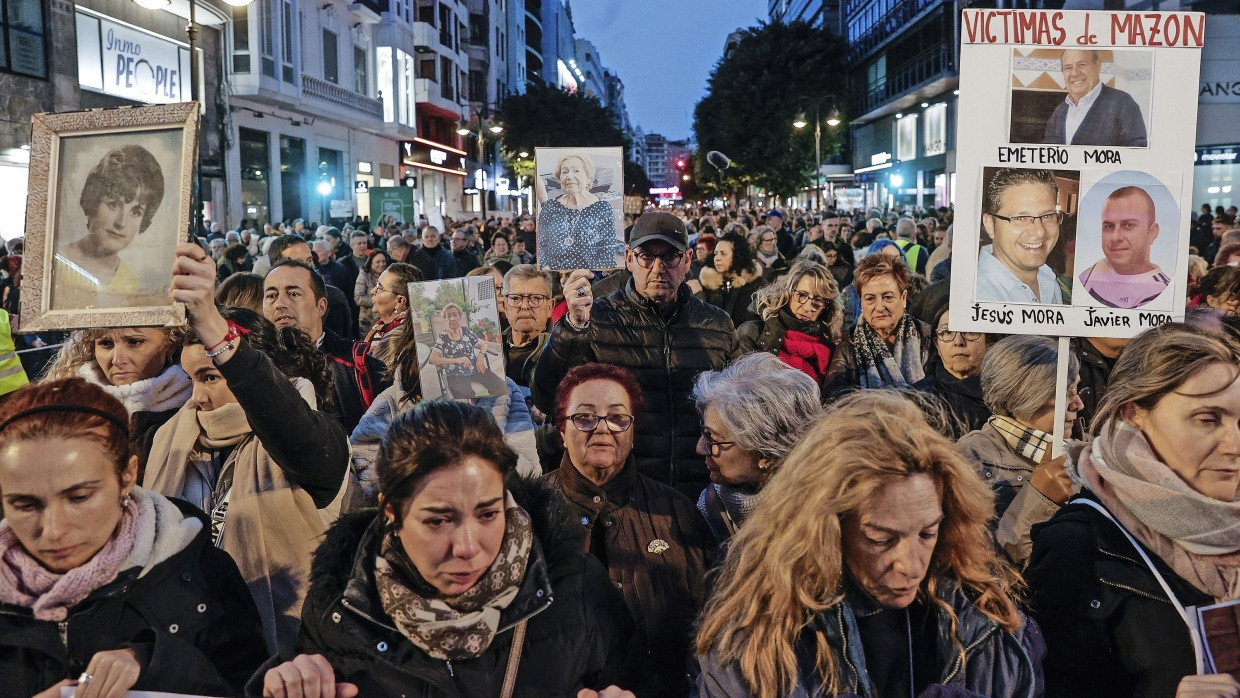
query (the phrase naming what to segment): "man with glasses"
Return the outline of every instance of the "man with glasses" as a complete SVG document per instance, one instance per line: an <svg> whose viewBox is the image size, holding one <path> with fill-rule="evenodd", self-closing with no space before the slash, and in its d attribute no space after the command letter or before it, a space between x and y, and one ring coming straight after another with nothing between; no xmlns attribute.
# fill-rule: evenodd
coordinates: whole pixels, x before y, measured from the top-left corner
<svg viewBox="0 0 1240 698"><path fill-rule="evenodd" d="M1116 189L1109 195L1103 207L1101 226L1101 243L1104 257L1083 271L1079 276L1080 283L1092 299L1108 307L1128 309L1144 307L1164 293L1170 285L1170 277L1151 261L1151 248L1159 233L1154 201L1144 189L1136 186L1127 186Z"/></svg>
<svg viewBox="0 0 1240 698"><path fill-rule="evenodd" d="M1064 304L1055 271L1047 265L1048 256L1058 242L1062 217L1057 204L1058 186L1050 170L1003 168L997 170L985 190L982 220L983 226L992 243L981 248L978 261L975 299L981 301L1052 304Z"/></svg>
<svg viewBox="0 0 1240 698"><path fill-rule="evenodd" d="M454 230L451 236L451 243L452 255L456 264L457 274L463 276L480 266L478 256L470 249L471 237L468 226Z"/></svg>
<svg viewBox="0 0 1240 698"><path fill-rule="evenodd" d="M547 274L531 264L521 264L513 267L503 277L504 311L510 327L503 332L503 348L506 373L528 396L534 369L539 356L550 338L548 327L552 306L552 284Z"/></svg>
<svg viewBox="0 0 1240 698"><path fill-rule="evenodd" d="M682 220L666 212L649 212L639 217L631 230L625 264L632 277L624 288L595 301L589 285L593 275L589 270L575 270L563 286L568 312L553 327L549 344L539 357L532 387L536 406L545 414L553 414L555 390L570 368L584 363L597 362L627 368L635 374L641 386L648 416L637 423L634 456L640 472L696 497L709 479L703 458L694 452L701 430L689 397L693 380L700 371L723 368L738 351L733 323L726 313L693 296L684 281L691 265L687 230Z"/></svg>

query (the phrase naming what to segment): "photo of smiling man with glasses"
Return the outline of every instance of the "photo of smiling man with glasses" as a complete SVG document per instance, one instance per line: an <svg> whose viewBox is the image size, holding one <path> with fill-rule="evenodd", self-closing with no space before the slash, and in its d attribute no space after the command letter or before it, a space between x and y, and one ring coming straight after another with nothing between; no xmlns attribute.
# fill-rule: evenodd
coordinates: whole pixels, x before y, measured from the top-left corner
<svg viewBox="0 0 1240 698"><path fill-rule="evenodd" d="M1065 304L1056 278L1056 272L1046 262L1059 241L1064 215L1058 203L1059 186L1053 173L1048 170L1036 169L998 168L984 187L982 225L991 242L980 249L977 271L976 301L1022 303Z"/></svg>

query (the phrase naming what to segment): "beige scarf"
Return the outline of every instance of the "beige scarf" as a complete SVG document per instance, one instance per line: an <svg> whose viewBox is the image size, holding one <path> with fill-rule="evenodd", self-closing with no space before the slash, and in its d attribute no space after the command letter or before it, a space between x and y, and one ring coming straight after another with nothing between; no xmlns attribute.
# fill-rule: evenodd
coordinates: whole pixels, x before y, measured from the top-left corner
<svg viewBox="0 0 1240 698"><path fill-rule="evenodd" d="M292 657L300 626L301 605L308 587L311 556L327 526L309 494L291 480L251 433L237 442L230 458L232 481L227 512L219 546L231 555L246 581L261 615L269 651ZM215 418L201 413L189 402L157 431L142 485L170 497L181 497L191 476L191 461L198 458L205 444L233 441L237 434L236 414L223 413ZM300 377L293 381L302 397L314 407L312 384Z"/></svg>
<svg viewBox="0 0 1240 698"><path fill-rule="evenodd" d="M1135 427L1122 421L1107 427L1089 444L1080 446L1074 459L1077 479L1083 482L1130 533L1166 563L1182 578L1203 592L1221 601L1240 599L1240 502L1220 502L1196 492L1159 459L1143 433Z"/></svg>
<svg viewBox="0 0 1240 698"><path fill-rule="evenodd" d="M382 607L403 635L433 658L452 661L477 658L487 650L499 628L501 612L515 599L527 569L533 538L529 515L507 493L504 536L498 556L473 587L457 597L424 596L416 591L406 577L421 577L400 548L401 543L395 535L385 535L375 566L376 585Z"/></svg>

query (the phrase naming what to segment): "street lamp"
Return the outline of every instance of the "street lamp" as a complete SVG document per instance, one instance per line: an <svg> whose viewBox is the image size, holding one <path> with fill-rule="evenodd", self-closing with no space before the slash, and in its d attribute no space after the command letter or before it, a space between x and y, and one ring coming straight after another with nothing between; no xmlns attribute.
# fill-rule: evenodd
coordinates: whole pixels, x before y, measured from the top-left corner
<svg viewBox="0 0 1240 698"><path fill-rule="evenodd" d="M813 195L814 209L819 210L819 179L821 167L821 121L817 107L815 110L814 129L816 164L814 180L814 191ZM797 115L797 117L793 122L793 126L799 130L803 128L808 124L803 113Z"/></svg>

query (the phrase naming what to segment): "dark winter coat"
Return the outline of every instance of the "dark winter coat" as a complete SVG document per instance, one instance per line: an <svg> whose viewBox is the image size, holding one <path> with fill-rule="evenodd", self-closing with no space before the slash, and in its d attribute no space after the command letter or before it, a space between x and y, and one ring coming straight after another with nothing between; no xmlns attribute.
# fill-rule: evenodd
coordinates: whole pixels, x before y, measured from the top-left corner
<svg viewBox="0 0 1240 698"><path fill-rule="evenodd" d="M1029 589L1030 612L1042 628L1049 648L1045 668L1048 696L1067 698L1086 697L1163 698L1173 696L1181 677L1195 673L1194 653L1187 627L1129 540L1116 525L1090 506L1069 503L1048 521L1032 528L1033 552L1025 574ZM1214 603L1212 599L1175 574L1156 554L1145 550L1184 607ZM1078 498L1097 499L1087 489Z"/></svg>
<svg viewBox="0 0 1240 698"><path fill-rule="evenodd" d="M1117 359L1109 359L1101 354L1088 339L1082 337L1069 340L1071 348L1078 358L1080 366L1078 392L1084 407L1078 412L1083 432L1089 433L1098 406L1105 395L1111 372Z"/></svg>
<svg viewBox="0 0 1240 698"><path fill-rule="evenodd" d="M336 414L346 433L351 433L367 410L369 403L363 397L353 350L353 342L342 338L329 330L325 329L319 349L327 355L332 376L332 388ZM388 367L378 358L368 352L365 356L365 375L370 382L371 400L391 385Z"/></svg>
<svg viewBox="0 0 1240 698"><path fill-rule="evenodd" d="M980 375L975 375L962 380L950 373L944 366L940 360L936 358L930 362L925 379L912 384L914 389L934 395L942 400L950 410L953 416L961 422L965 433L982 428L992 414L984 402L980 382Z"/></svg>
<svg viewBox="0 0 1240 698"><path fill-rule="evenodd" d="M705 301L724 310L732 320L734 326L738 327L749 321L760 320L755 304L755 293L765 285L761 265L756 262L751 268L741 272L731 279L726 279L711 266L705 266L697 277L702 287L700 297Z"/></svg>
<svg viewBox="0 0 1240 698"><path fill-rule="evenodd" d="M181 500L172 500L186 517L198 518L204 525L188 546L151 567L141 578L137 567L121 572L116 580L96 590L72 608L64 623L36 620L29 609L0 603L0 695L27 698L64 679L77 679L97 652L125 648L134 650L142 669L134 689L219 696L238 695L250 674L268 657L259 615L245 583L230 556L210 543L210 524L198 510Z"/></svg>
<svg viewBox="0 0 1240 698"><path fill-rule="evenodd" d="M695 453L700 434L700 419L690 399L694 380L701 371L721 369L737 355L734 325L723 311L693 296L685 284L680 287L674 313L666 321L630 283L623 289L594 301L589 328L578 331L562 319L553 326L550 342L539 358L532 387L536 406L545 414L553 415L556 390L569 368L594 361L632 370L643 390L644 412L637 424L633 454L639 472L695 498L709 480L704 458Z"/></svg>
<svg viewBox="0 0 1240 698"><path fill-rule="evenodd" d="M558 470L546 475L544 480L559 490L570 504L587 535L582 547L602 562L615 586L620 589L644 636L651 655L651 668L661 678L662 696L687 696L692 686L685 671L692 649L693 625L706 597L705 577L713 556L714 542L693 502L675 489L639 474L631 460L602 488L587 480L565 456Z"/></svg>
<svg viewBox="0 0 1240 698"><path fill-rule="evenodd" d="M846 359L851 353L843 349L843 345L850 345L851 340L841 332L840 327L832 328L819 323L803 329L789 327L790 322L782 311L766 319L748 322L740 326L737 331L741 355L763 352L778 356L784 345L785 338L789 329L795 329L815 337L831 349L831 355L826 373L820 378L819 385L823 397L836 394L849 388Z"/></svg>
<svg viewBox="0 0 1240 698"><path fill-rule="evenodd" d="M939 627L937 653L940 663L937 684L947 688L938 694L966 698L1037 698L1043 695L1042 659L1047 650L1036 625L1027 620L1016 633L1009 633L977 609L955 579L944 579L938 586L938 598L951 606L957 618L956 627L951 627L949 618L932 606ZM837 695L864 698L880 698L867 672L866 660L856 619L858 611L847 597L810 621L796 647L801 663L801 675L789 698L808 698L819 695L820 681L811 672L816 635L822 634L832 650L843 690ZM713 655L704 660L698 685L700 698L746 698L753 695L735 665L720 666Z"/></svg>
<svg viewBox="0 0 1240 698"><path fill-rule="evenodd" d="M581 529L553 489L534 481L510 478L509 491L531 516L535 540L526 574L516 597L501 613L500 631L478 659L450 662L434 659L403 637L380 604L374 581L374 562L386 523L375 509L343 516L329 531L314 559L311 585L303 610L300 652L323 654L333 666L338 680L356 684L365 698L450 696L464 698L499 695L517 622L529 619L514 696L575 696L583 686L598 690L612 684L636 690L646 656L630 613L598 562L581 551ZM261 684L261 675L249 687L253 691Z"/></svg>

